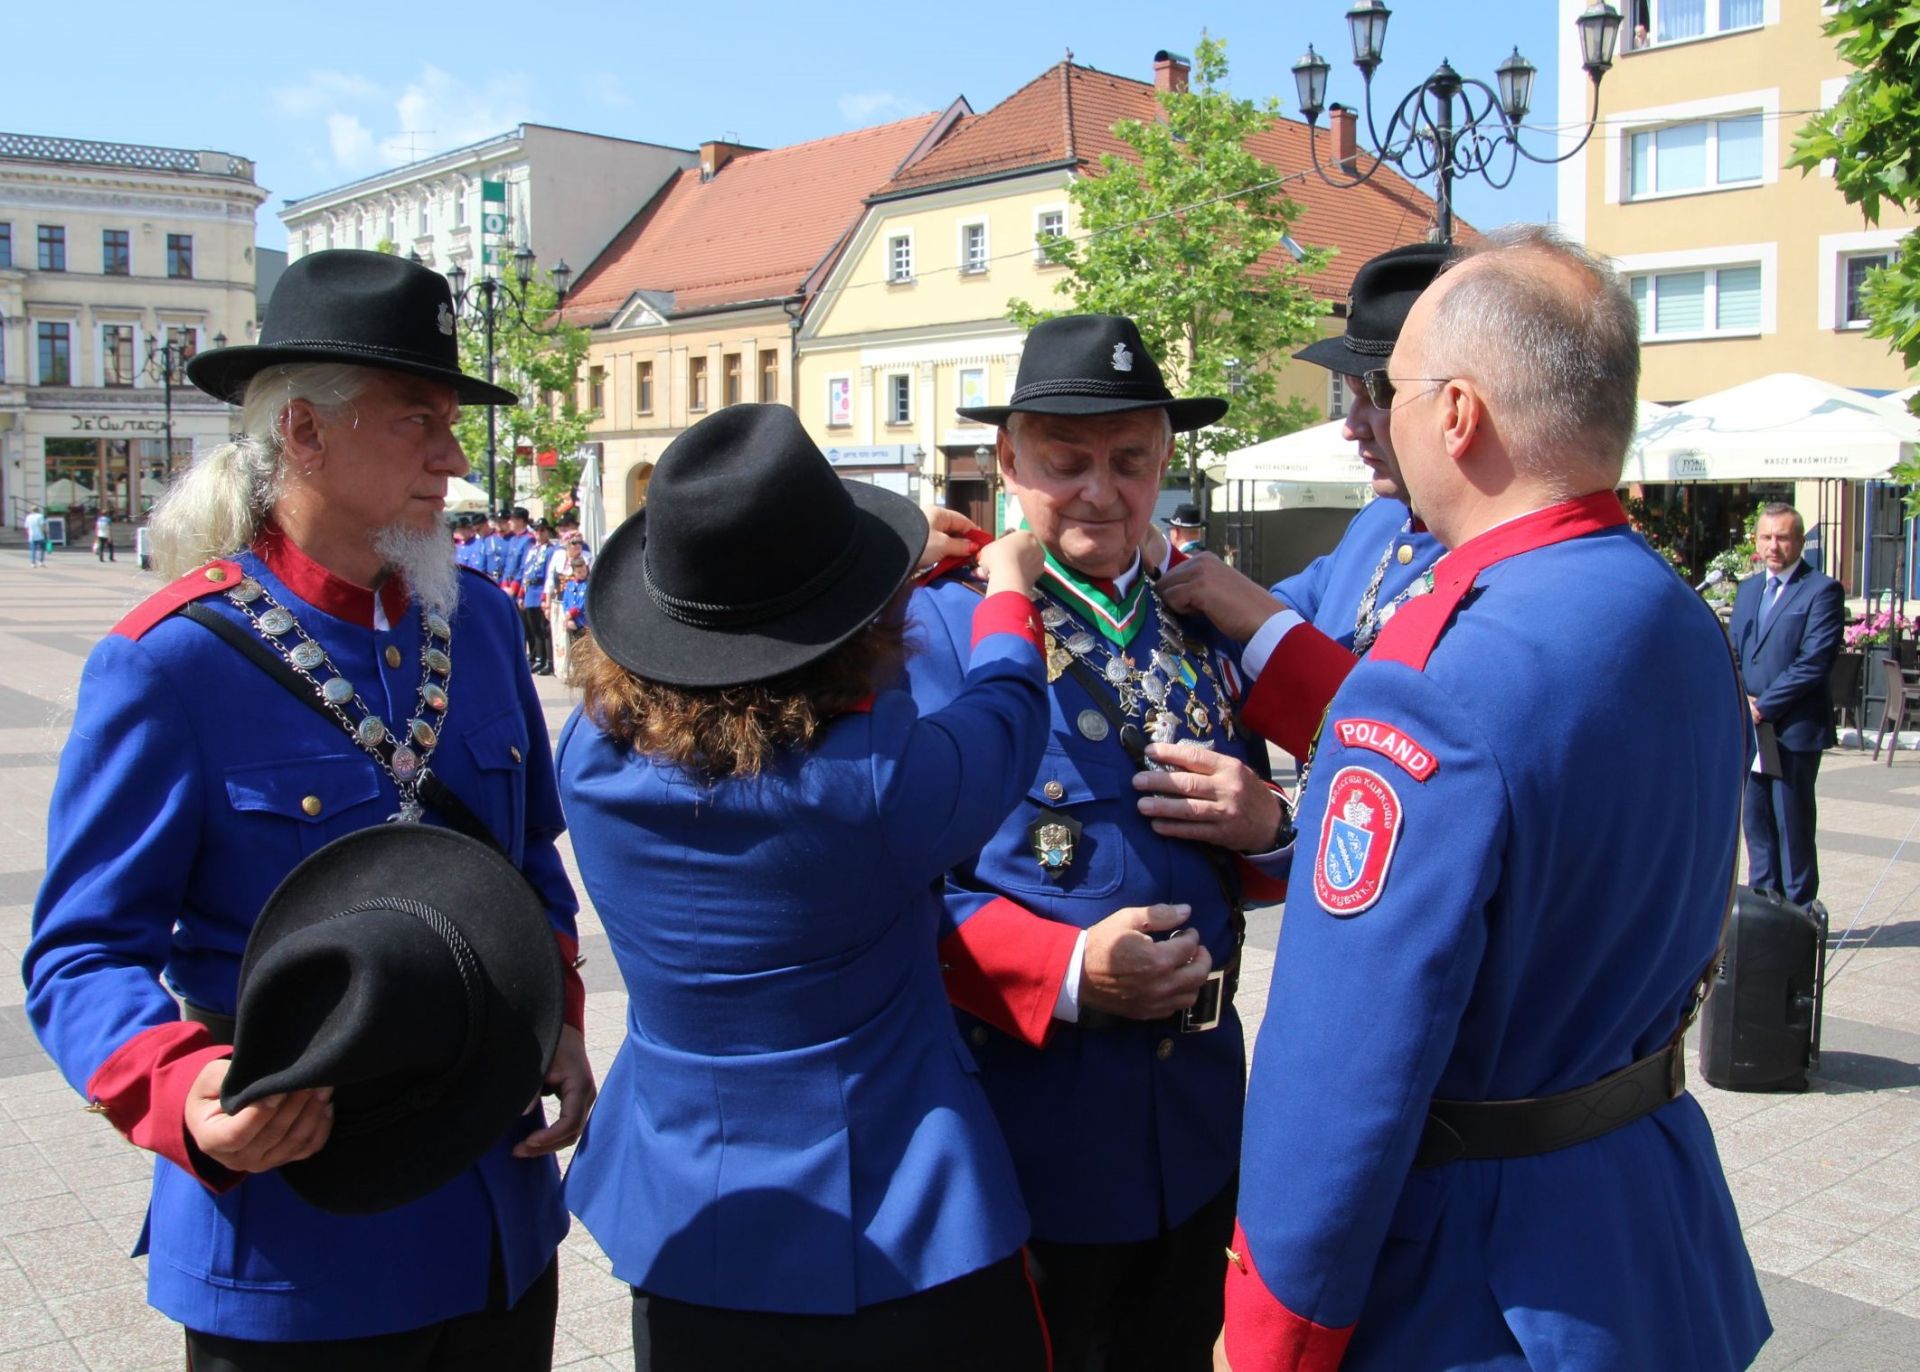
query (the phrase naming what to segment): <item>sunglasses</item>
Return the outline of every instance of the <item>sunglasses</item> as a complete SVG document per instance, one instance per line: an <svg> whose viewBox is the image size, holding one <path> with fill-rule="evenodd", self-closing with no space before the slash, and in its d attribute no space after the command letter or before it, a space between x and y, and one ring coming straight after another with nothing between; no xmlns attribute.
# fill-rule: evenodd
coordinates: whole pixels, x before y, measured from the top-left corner
<svg viewBox="0 0 1920 1372"><path fill-rule="evenodd" d="M1359 377L1363 389L1371 404L1384 411L1391 409L1398 385L1385 368L1368 370ZM1426 382L1435 385L1447 384L1457 378L1405 377L1398 380L1402 382Z"/></svg>

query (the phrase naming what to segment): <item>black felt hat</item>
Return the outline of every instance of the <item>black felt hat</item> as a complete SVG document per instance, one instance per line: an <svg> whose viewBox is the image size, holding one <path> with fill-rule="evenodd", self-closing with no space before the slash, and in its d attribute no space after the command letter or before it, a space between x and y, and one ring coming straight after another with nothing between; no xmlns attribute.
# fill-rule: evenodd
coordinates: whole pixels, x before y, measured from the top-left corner
<svg viewBox="0 0 1920 1372"><path fill-rule="evenodd" d="M1294 355L1296 359L1318 364L1342 375L1361 376L1367 371L1385 367L1414 301L1434 280L1453 253L1445 244L1415 243L1389 250L1363 263L1355 274L1344 337L1322 339Z"/></svg>
<svg viewBox="0 0 1920 1372"><path fill-rule="evenodd" d="M718 687L764 680L796 670L823 656L871 622L913 572L926 540L927 520L912 500L867 483L840 480L789 407L738 403L707 417L673 440L659 457L643 506L611 535L595 559L586 614L598 645L616 662L640 677L680 687Z"/></svg>
<svg viewBox="0 0 1920 1372"><path fill-rule="evenodd" d="M964 418L1004 427L1010 414L1020 412L1076 416L1115 413L1154 408L1166 410L1174 432L1188 432L1216 422L1227 413L1229 402L1221 398L1175 398L1166 386L1156 362L1142 342L1135 322L1123 316L1075 315L1049 319L1035 326L1027 337L1010 403L1004 406L964 407L957 412Z"/></svg>
<svg viewBox="0 0 1920 1372"><path fill-rule="evenodd" d="M257 342L198 353L185 364L188 377L201 390L234 404L242 403L248 382L259 372L274 365L324 362L347 363L420 375L453 386L462 404L516 405L518 398L513 392L460 371L456 315L447 278L423 265L395 255L352 249L332 249L311 254L290 263L276 285Z"/></svg>
<svg viewBox="0 0 1920 1372"><path fill-rule="evenodd" d="M250 935L240 970L233 1058L222 1088L222 1108L231 1114L264 1097L298 1089L333 1087L334 1120L329 1140L317 1154L277 1169L296 1193L318 1208L341 1214L375 1213L418 1199L458 1176L498 1143L539 1092L562 1027L563 995L561 956L540 899L516 868L494 849L445 828L396 823L371 826L333 841L296 866L269 898Z"/></svg>
<svg viewBox="0 0 1920 1372"><path fill-rule="evenodd" d="M1205 527L1197 504L1189 502L1179 504L1165 522L1170 526L1179 527Z"/></svg>

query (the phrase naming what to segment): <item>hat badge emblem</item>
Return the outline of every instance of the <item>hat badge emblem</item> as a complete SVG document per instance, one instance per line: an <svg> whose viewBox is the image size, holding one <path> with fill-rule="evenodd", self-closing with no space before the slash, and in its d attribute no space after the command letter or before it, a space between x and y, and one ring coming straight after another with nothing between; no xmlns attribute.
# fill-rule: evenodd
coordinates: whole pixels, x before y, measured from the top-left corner
<svg viewBox="0 0 1920 1372"><path fill-rule="evenodd" d="M1132 355L1124 342L1119 342L1114 345L1111 362L1113 370L1120 372L1130 372L1133 367L1133 360Z"/></svg>
<svg viewBox="0 0 1920 1372"><path fill-rule="evenodd" d="M437 326L442 335L452 336L455 331L454 317L450 307L446 302L441 302L438 307Z"/></svg>

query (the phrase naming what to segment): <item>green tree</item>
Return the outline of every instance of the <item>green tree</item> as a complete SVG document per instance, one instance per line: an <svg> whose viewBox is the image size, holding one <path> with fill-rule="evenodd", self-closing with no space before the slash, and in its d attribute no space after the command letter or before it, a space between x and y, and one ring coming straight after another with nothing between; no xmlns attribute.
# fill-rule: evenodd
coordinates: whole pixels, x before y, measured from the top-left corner
<svg viewBox="0 0 1920 1372"><path fill-rule="evenodd" d="M1272 126L1278 102L1236 98L1228 89L1225 42L1203 35L1192 63L1189 90L1159 93L1162 117L1152 121L1122 120L1112 130L1133 155L1103 155L1099 173L1076 179L1069 190L1081 234L1040 238L1046 259L1071 269L1054 289L1072 300L1069 309L1046 310L1019 299L1009 302L1009 316L1024 328L1063 312L1111 313L1133 317L1176 395L1233 395L1232 409L1222 424L1187 439L1184 456L1191 485L1198 492L1196 465L1204 459L1293 431L1319 418L1316 410L1298 399L1279 399L1276 373L1293 349L1318 336L1317 321L1329 307L1309 294L1303 279L1323 267L1331 254L1316 248L1294 258L1287 234L1302 209L1283 189L1280 173L1247 149L1248 140Z"/></svg>
<svg viewBox="0 0 1920 1372"><path fill-rule="evenodd" d="M580 408L577 398L578 375L591 343L589 330L560 322L557 312L558 298L549 278L535 276L526 287L512 286L522 305L518 311L502 289L495 292L494 380L521 396L521 404L495 410L497 467L496 500L511 505L517 487L516 466L532 467L539 453L550 450L558 455L556 465L538 469L536 493L550 512L578 480L582 464L578 453L598 412ZM474 468L470 479L485 488L489 407L464 407L455 430ZM462 316L460 339L461 368L471 375L486 376L486 337L483 323L470 311ZM477 296L478 284L467 289ZM525 462L517 455L525 448Z"/></svg>
<svg viewBox="0 0 1920 1372"><path fill-rule="evenodd" d="M1840 100L1801 127L1788 162L1808 173L1831 160L1835 183L1847 200L1860 207L1867 222L1877 224L1883 202L1908 211L1920 210L1920 0L1843 0L1823 31L1837 40L1838 54L1855 69ZM1863 296L1871 337L1887 339L1910 369L1920 365L1920 234L1909 234L1888 267L1869 273ZM1908 512L1920 515L1920 462L1910 462L1895 470L1896 478L1909 483Z"/></svg>

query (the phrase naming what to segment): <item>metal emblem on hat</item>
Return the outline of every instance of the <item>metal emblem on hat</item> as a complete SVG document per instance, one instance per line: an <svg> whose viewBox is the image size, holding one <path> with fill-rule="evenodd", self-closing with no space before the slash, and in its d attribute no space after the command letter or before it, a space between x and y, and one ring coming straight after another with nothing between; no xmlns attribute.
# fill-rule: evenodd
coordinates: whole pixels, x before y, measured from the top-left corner
<svg viewBox="0 0 1920 1372"><path fill-rule="evenodd" d="M1119 342L1114 345L1112 357L1112 369L1121 372L1130 372L1133 368L1133 361L1131 353L1124 342Z"/></svg>
<svg viewBox="0 0 1920 1372"><path fill-rule="evenodd" d="M1076 725L1083 737L1092 742L1103 742L1110 734L1110 725L1104 714L1097 709L1089 708L1081 711L1077 716Z"/></svg>
<svg viewBox="0 0 1920 1372"><path fill-rule="evenodd" d="M441 302L438 308L437 327L443 335L452 336L455 331L455 322L450 306L445 302Z"/></svg>

